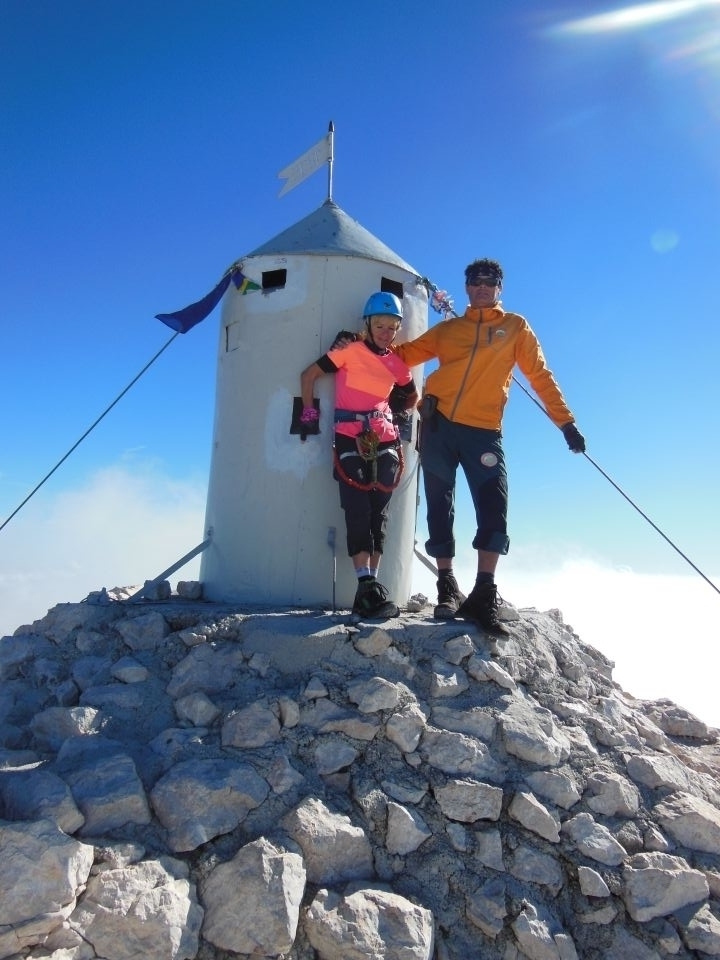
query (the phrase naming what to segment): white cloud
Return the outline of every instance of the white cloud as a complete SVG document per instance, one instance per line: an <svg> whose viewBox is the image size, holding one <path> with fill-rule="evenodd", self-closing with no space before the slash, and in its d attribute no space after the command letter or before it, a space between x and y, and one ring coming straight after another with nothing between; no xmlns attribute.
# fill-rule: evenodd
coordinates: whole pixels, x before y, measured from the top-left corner
<svg viewBox="0 0 720 960"><path fill-rule="evenodd" d="M19 626L40 618L56 603L78 602L99 588L140 584L166 570L202 540L206 490L205 480L176 481L168 477L157 465L147 462L134 462L104 469L91 476L81 488L61 493L48 501L47 493L30 502L0 534L0 635L12 633ZM177 573L177 579L194 579L200 566L196 558Z"/></svg>
<svg viewBox="0 0 720 960"><path fill-rule="evenodd" d="M584 642L601 651L615 663L613 678L629 695L645 700L668 698L711 726L720 727L720 708L715 671L709 667L719 640L720 596L700 576L661 576L605 567L591 560L575 559L549 568L538 561L531 565L525 557L522 566L515 566L510 557L501 560L496 579L501 594L516 607L534 607L540 610L560 609L564 620ZM423 569L418 575L419 589L434 600L434 576ZM462 589L469 590L474 580L474 568L459 566L458 571ZM720 577L709 577L717 585Z"/></svg>

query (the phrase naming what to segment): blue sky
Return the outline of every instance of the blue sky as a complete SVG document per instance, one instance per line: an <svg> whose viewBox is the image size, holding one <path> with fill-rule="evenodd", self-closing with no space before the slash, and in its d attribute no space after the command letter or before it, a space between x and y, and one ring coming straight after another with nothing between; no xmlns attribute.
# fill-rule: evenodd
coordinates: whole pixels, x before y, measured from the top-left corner
<svg viewBox="0 0 720 960"><path fill-rule="evenodd" d="M428 0L300 5L283 0L123 4L117 0L7 0L0 8L0 301L2 312L0 514L8 516L172 335L153 315L182 307L210 290L229 264L317 208L326 197L326 177L319 172L280 199L277 173L335 125L334 200L464 308L463 267L478 255L498 258L505 267L504 306L530 319L595 460L704 573L720 585L720 512L717 507L720 314L720 0L669 0L626 6L591 1L531 4L523 0L452 0L441 10ZM570 455L561 436L515 387L504 426L511 485L511 552L497 572L500 592L521 606L559 607L580 636L616 660L615 678L631 693L647 698L667 696L720 727L720 712L706 667L717 643L720 596L640 517L585 458ZM201 540L212 425L218 312L170 347L0 534L0 631L10 632L62 601L76 601L102 586L138 583L157 574ZM469 588L474 560L467 536L457 563ZM469 498L460 482L460 523L469 525ZM432 596L433 580L418 568L418 590Z"/></svg>

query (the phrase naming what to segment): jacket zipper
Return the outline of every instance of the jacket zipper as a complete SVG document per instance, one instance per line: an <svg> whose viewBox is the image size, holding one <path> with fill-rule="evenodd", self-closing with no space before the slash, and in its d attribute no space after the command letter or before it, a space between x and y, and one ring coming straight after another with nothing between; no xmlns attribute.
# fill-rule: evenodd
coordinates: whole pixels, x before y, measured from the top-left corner
<svg viewBox="0 0 720 960"><path fill-rule="evenodd" d="M477 325L475 341L470 357L453 405L449 419L454 420L455 413L463 393L464 389L472 364L473 360L478 348L482 319L482 312L480 319Z"/></svg>

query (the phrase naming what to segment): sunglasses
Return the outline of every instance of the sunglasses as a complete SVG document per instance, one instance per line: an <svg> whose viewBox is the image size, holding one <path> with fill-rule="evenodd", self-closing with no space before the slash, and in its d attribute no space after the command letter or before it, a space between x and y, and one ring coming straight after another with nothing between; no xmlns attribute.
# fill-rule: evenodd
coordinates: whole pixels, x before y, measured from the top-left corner
<svg viewBox="0 0 720 960"><path fill-rule="evenodd" d="M467 279L467 285L472 286L480 286L493 287L497 286L499 282L497 278L491 277L476 276Z"/></svg>

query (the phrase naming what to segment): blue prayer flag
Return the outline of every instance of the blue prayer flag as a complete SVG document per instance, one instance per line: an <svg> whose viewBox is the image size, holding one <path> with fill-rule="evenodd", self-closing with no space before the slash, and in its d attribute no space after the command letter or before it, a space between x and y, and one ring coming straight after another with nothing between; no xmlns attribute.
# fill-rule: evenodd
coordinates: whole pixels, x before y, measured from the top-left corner
<svg viewBox="0 0 720 960"><path fill-rule="evenodd" d="M178 311L171 313L157 314L156 318L179 333L186 333L209 315L221 300L231 281L241 294L261 289L260 285L255 283L245 276L239 268L233 266L223 277L213 290L200 300Z"/></svg>

